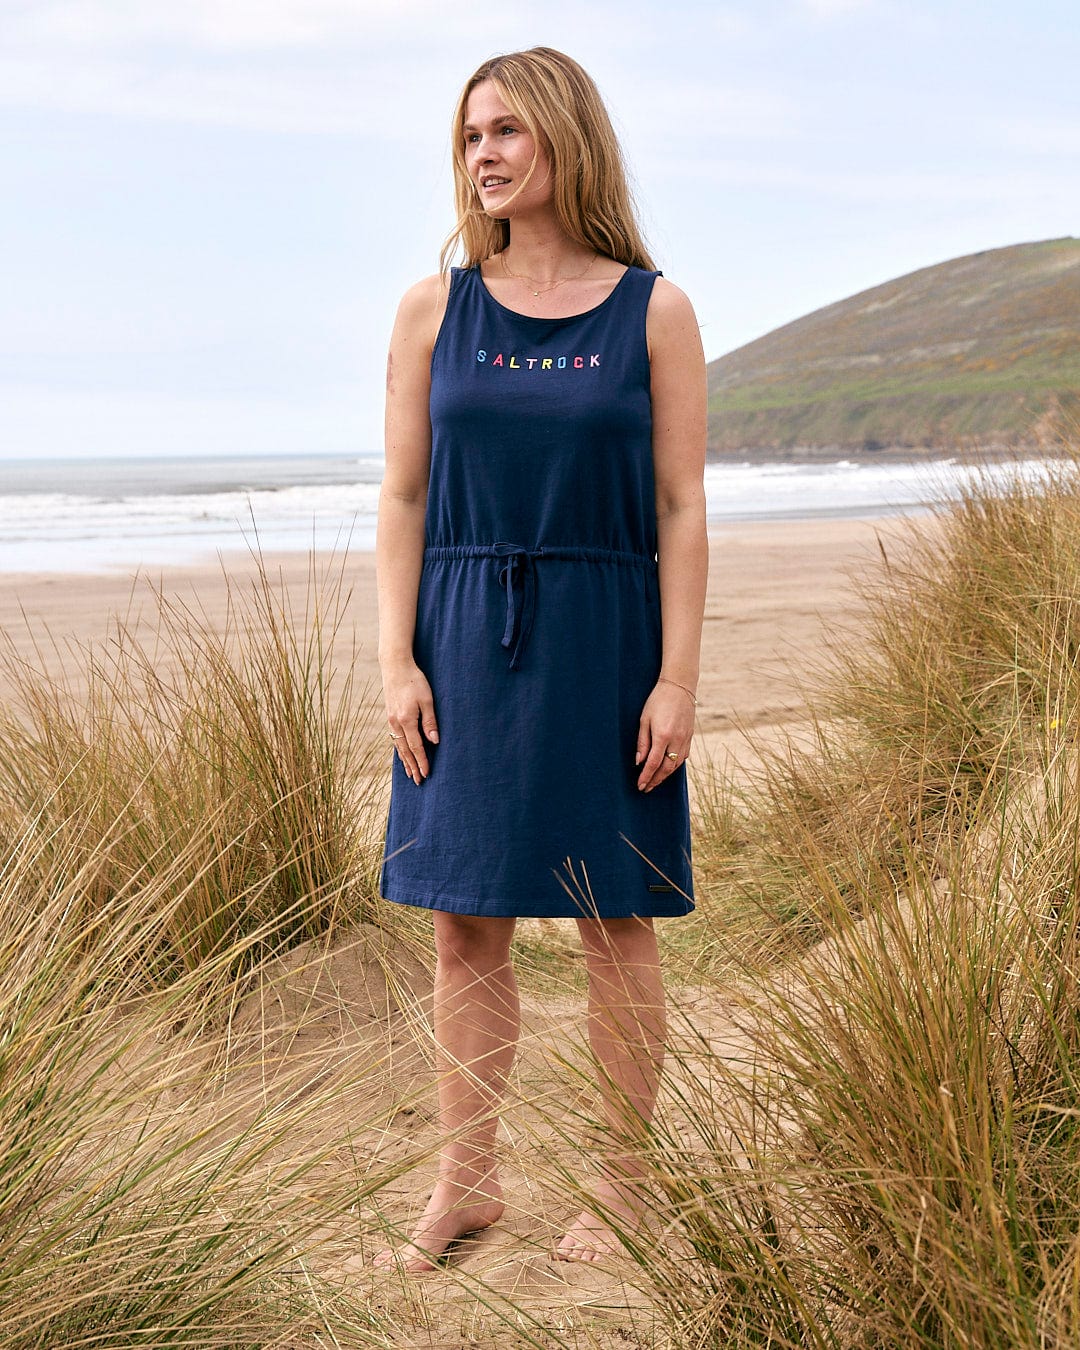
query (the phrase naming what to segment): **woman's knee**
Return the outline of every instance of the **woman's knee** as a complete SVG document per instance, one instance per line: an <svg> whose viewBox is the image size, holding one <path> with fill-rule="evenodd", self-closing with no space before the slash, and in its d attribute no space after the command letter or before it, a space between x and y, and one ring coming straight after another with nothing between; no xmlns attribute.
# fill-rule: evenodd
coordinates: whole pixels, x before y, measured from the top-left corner
<svg viewBox="0 0 1080 1350"><path fill-rule="evenodd" d="M475 973L494 970L510 963L510 948L515 926L515 919L496 916L461 915L435 911L435 941L437 958L444 969L453 966L461 966Z"/></svg>
<svg viewBox="0 0 1080 1350"><path fill-rule="evenodd" d="M651 919L642 915L615 919L577 919L579 931L587 957L602 961L612 961L618 963L656 960L656 938Z"/></svg>

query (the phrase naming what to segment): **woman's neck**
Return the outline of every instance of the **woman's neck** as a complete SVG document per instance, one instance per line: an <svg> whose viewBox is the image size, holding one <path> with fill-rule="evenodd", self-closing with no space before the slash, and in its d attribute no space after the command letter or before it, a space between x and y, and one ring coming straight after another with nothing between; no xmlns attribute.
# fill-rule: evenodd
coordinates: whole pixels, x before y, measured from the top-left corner
<svg viewBox="0 0 1080 1350"><path fill-rule="evenodd" d="M566 235L556 223L512 222L510 242L502 254L502 260L512 274L527 277L541 285L554 282L586 265L596 252Z"/></svg>

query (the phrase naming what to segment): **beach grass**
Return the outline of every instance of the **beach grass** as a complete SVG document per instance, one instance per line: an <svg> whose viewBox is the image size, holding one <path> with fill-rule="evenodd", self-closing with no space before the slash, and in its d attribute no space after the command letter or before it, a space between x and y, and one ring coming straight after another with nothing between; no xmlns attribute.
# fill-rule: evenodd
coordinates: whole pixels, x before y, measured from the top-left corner
<svg viewBox="0 0 1080 1350"><path fill-rule="evenodd" d="M104 640L50 662L39 637L39 660L29 660L12 645L0 657L10 697L0 724L0 820L9 835L33 831L40 882L66 888L91 930L103 908L113 910L143 882L168 876L178 898L173 921L142 959L151 985L203 967L238 939L265 930L276 944L318 936L340 915L374 920L378 773L373 772L374 739L357 710L350 663L336 669L328 656L348 608L342 557L311 568L306 590L297 598L262 565L244 582L223 578L228 596L225 624L214 624L193 607L147 583L144 589L153 614L148 623L116 615Z"/></svg>
<svg viewBox="0 0 1080 1350"><path fill-rule="evenodd" d="M365 1195L399 1173L395 1166L341 1169L347 1126L320 1136L312 1124L323 1116L363 1129L374 1053L340 1056L329 1079L325 1064L294 1061L292 1074L276 1079L262 1040L236 1030L274 962L290 949L393 920L373 907L381 840L377 835L382 771L344 670L338 683L327 654L348 600L339 559L311 576L301 611L261 564L251 584L229 582L228 622L222 627L150 587L151 624L119 615L103 643L48 662L42 634L38 661L5 654L9 699L0 726L0 970L0 1347L303 1345L334 1327L356 1345L386 1343L370 1310L320 1278L309 1257L329 1213L340 1231ZM365 960L385 966L385 947L368 942Z"/></svg>
<svg viewBox="0 0 1080 1350"><path fill-rule="evenodd" d="M531 1047L507 1106L507 1162L538 1207L527 1225L534 1245L552 1187L571 1199L602 1146L641 1156L654 1221L619 1233L634 1311L616 1315L602 1297L520 1296L506 1273L515 1249L441 1274L443 1296L370 1271L372 1243L408 1230L403 1187L438 1147L430 1103L430 954L423 916L375 901L385 814L386 750L333 648L349 602L340 558L312 571L299 599L261 566L251 582L231 582L224 626L151 587L152 623L121 615L98 647L29 661L8 650L0 734L0 1347L560 1345L898 1350L1072 1346L1080 1342L1080 899L1080 471L1063 459L1041 481L975 482L926 529L889 544L862 578L858 634L838 637L805 686L811 738L757 751L759 772L737 786L706 761L696 764L694 839L698 913L663 929L671 998L667 1071L657 1118L603 1132L587 1062ZM540 925L517 942L533 1005L580 1001L581 960Z"/></svg>
<svg viewBox="0 0 1080 1350"><path fill-rule="evenodd" d="M1058 464L1038 489L1018 478L1003 490L977 484L941 514L941 530L924 532L862 582L867 616L858 641L836 644L811 693L814 744L768 754L753 790L743 794L744 828L728 832L727 863L704 897L715 918L757 912L762 945L745 947L736 973L726 946L721 977L731 1014L722 1037L709 1039L674 1017L665 1101L643 1147L653 1206L665 1230L660 1244L625 1231L624 1244L667 1313L671 1344L681 1347L1066 1347L1080 1342L1080 983L1080 475L1073 462Z"/></svg>
<svg viewBox="0 0 1080 1350"><path fill-rule="evenodd" d="M72 858L73 885L44 886L36 838L25 836L5 844L2 869L5 900L0 952L4 972L0 1000L0 1347L285 1345L301 1327L319 1327L331 1306L342 1323L364 1323L366 1314L316 1278L308 1268L324 1205L341 1211L378 1181L373 1171L335 1196L322 1175L330 1149L311 1140L310 1113L328 1105L332 1093L282 1100L262 1091L253 1065L221 1053L222 1042L183 1032L209 983L219 987L273 938L254 931L219 950L199 972L172 975L166 991L148 989L145 954L168 944L183 913L183 879L192 862L185 857L113 897L92 923L77 898L78 862Z"/></svg>

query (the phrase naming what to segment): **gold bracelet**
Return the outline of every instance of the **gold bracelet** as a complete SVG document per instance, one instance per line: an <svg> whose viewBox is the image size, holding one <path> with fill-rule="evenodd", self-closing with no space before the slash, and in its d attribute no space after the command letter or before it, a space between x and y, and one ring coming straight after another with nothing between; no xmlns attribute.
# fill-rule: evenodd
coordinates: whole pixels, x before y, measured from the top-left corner
<svg viewBox="0 0 1080 1350"><path fill-rule="evenodd" d="M693 691L677 682L669 679L668 677L658 676L658 680L664 682L671 683L686 692L691 699L695 707L699 706L699 702Z"/></svg>

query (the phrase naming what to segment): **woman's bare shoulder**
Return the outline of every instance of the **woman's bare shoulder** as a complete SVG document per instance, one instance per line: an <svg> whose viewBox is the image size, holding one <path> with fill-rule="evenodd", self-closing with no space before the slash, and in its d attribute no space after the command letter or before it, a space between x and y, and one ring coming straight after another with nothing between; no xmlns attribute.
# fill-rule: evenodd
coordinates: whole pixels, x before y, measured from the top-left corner
<svg viewBox="0 0 1080 1350"><path fill-rule="evenodd" d="M671 353L678 357L684 356L689 352L699 353L701 348L699 325L693 306L684 291L664 277L657 277L650 298L646 314L646 331L650 359L660 354Z"/></svg>
<svg viewBox="0 0 1080 1350"><path fill-rule="evenodd" d="M402 296L401 305L413 308L420 308L436 304L448 294L451 278L449 273L440 272L425 277L408 288Z"/></svg>
<svg viewBox="0 0 1080 1350"><path fill-rule="evenodd" d="M651 293L648 311L649 318L658 318L663 321L674 322L683 321L694 318L694 310L689 298L683 290L664 276L657 276Z"/></svg>
<svg viewBox="0 0 1080 1350"><path fill-rule="evenodd" d="M395 328L398 336L408 341L419 341L429 346L433 345L445 312L450 284L450 274L436 273L415 283L405 291L399 304Z"/></svg>

